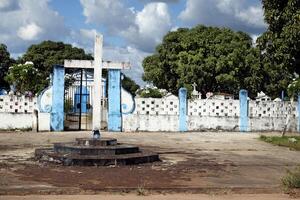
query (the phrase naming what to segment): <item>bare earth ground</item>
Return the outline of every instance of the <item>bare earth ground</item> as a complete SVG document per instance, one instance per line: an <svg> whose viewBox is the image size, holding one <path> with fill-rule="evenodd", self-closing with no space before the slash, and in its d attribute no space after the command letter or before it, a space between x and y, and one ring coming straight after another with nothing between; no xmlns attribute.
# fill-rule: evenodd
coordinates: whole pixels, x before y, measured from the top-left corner
<svg viewBox="0 0 300 200"><path fill-rule="evenodd" d="M286 148L273 146L258 140L259 134L253 133L248 134L215 132L191 133L102 133L106 137L115 137L122 143L136 144L144 148L159 152L162 162L133 166L85 167L65 166L41 163L32 159L35 148L44 147L49 147L55 142L72 141L77 137L90 137L90 132L39 133L30 133L12 132L10 133L0 133L0 195L0 199L74 199L74 196L66 195L75 195L76 199L126 199L186 199L253 199L257 200L264 199L288 199L289 195L284 195L280 183L280 178L285 174L286 169L293 168L300 164L300 153ZM11 195L36 195L34 196L9 196ZM138 192L147 196L136 196ZM96 194L96 196L86 196ZM54 195L62 195L58 197Z"/></svg>

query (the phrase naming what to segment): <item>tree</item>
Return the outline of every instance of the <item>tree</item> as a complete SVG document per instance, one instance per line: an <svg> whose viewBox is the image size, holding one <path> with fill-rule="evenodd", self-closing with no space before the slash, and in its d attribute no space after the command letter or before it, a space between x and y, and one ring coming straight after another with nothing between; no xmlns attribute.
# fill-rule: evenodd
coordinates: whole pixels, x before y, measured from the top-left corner
<svg viewBox="0 0 300 200"><path fill-rule="evenodd" d="M148 88L140 90L139 89L138 94L141 96L139 97L146 98L161 98L165 95L161 92L160 91L160 90L156 88Z"/></svg>
<svg viewBox="0 0 300 200"><path fill-rule="evenodd" d="M10 67L7 74L5 78L5 80L11 84L15 85L17 91L22 91L23 93L28 91L32 92L33 91L40 91L44 89L44 85L47 84L47 79L42 79L43 73L36 68L35 68L33 64L14 64L14 65Z"/></svg>
<svg viewBox="0 0 300 200"><path fill-rule="evenodd" d="M38 85L38 87L29 87L34 90L30 92L36 93L40 92L44 88L48 86L49 82L49 77L53 69L53 65L58 64L62 65L65 59L76 59L91 60L94 58L90 54L86 54L84 50L80 48L74 47L69 44L65 44L61 42L45 41L39 44L33 45L29 47L27 51L22 57L19 61L19 63L25 63L26 61L30 61L34 63L33 68L37 70L38 73L32 74L27 74L27 79L32 79L36 81L34 84ZM18 79L15 75L12 75L11 77ZM17 80L12 79L8 79L13 82ZM21 89L26 87L18 87ZM23 90L19 92L24 92ZM26 76L26 74L23 75Z"/></svg>
<svg viewBox="0 0 300 200"><path fill-rule="evenodd" d="M267 31L258 38L258 46L262 53L262 65L267 73L267 77L264 83L267 91L271 96L278 96L281 90L287 90L289 83L291 83L295 73L300 73L300 4L300 0L262 0L264 11L265 21L268 25Z"/></svg>
<svg viewBox="0 0 300 200"><path fill-rule="evenodd" d="M134 82L136 81L134 81L125 75L123 74L124 79L123 77L122 82L122 87L129 92L134 96L135 96L136 91L141 87Z"/></svg>
<svg viewBox="0 0 300 200"><path fill-rule="evenodd" d="M4 78L6 75L10 66L15 62L11 57L10 59L10 54L7 49L7 46L4 44L0 44L0 87L8 88L9 84L4 79Z"/></svg>
<svg viewBox="0 0 300 200"><path fill-rule="evenodd" d="M162 44L158 45L154 54L144 59L143 64L145 73L143 77L145 81L151 82L156 86L167 90L177 95L179 87L186 87L190 93L192 90L192 82L198 85L197 89L204 93L209 92L223 92L237 94L240 89L247 89L252 96L262 89L261 86L264 78L259 61L260 54L259 50L253 47L251 37L245 33L241 32L235 32L226 28L207 27L200 25L190 29L181 28L176 31L168 33L163 39Z"/></svg>

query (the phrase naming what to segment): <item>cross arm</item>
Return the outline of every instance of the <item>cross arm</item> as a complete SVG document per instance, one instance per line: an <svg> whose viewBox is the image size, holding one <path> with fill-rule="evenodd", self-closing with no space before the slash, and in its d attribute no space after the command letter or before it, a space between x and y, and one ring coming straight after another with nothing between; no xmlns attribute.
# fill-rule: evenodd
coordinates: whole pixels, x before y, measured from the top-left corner
<svg viewBox="0 0 300 200"><path fill-rule="evenodd" d="M67 68L94 68L94 61L92 60L64 60L64 67ZM131 66L130 62L117 62L107 61L103 61L102 64L102 68L105 69L130 69L131 67Z"/></svg>

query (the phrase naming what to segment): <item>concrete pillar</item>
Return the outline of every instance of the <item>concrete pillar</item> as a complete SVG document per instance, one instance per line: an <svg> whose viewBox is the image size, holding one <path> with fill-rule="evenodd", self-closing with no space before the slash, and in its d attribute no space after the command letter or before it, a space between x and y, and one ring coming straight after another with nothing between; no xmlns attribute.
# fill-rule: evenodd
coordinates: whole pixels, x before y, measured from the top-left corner
<svg viewBox="0 0 300 200"><path fill-rule="evenodd" d="M119 132L122 130L121 107L121 70L117 69L110 69L108 72L108 131L112 131Z"/></svg>
<svg viewBox="0 0 300 200"><path fill-rule="evenodd" d="M298 114L298 118L297 131L300 132L300 94L298 94L297 110Z"/></svg>
<svg viewBox="0 0 300 200"><path fill-rule="evenodd" d="M64 129L64 76L65 72L64 67L59 65L55 65L54 67L53 76L53 83L52 90L53 88L52 97L52 106L50 122L50 126L52 131L63 131Z"/></svg>
<svg viewBox="0 0 300 200"><path fill-rule="evenodd" d="M101 126L101 103L102 85L101 87L102 81L102 60L103 40L103 36L101 35L97 35L96 38L94 50L94 78L93 97L93 130L100 130Z"/></svg>
<svg viewBox="0 0 300 200"><path fill-rule="evenodd" d="M186 132L187 130L187 89L185 88L180 88L179 91L179 131L182 132Z"/></svg>
<svg viewBox="0 0 300 200"><path fill-rule="evenodd" d="M241 132L245 132L249 131L249 126L248 109L248 91L246 90L240 90L239 94L240 110L240 115L239 124L240 130Z"/></svg>

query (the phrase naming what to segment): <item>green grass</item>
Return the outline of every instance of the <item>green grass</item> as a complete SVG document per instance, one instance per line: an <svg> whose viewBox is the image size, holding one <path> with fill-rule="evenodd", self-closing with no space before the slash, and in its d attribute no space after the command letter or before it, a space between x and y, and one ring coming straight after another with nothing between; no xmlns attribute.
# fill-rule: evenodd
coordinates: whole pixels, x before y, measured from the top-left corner
<svg viewBox="0 0 300 200"><path fill-rule="evenodd" d="M293 170L288 170L286 175L281 179L283 185L285 189L291 189L300 188L300 167L298 167Z"/></svg>
<svg viewBox="0 0 300 200"><path fill-rule="evenodd" d="M289 147L290 149L300 151L300 136L283 136L285 137L277 136L269 136L261 135L260 138L260 140L276 145L280 146Z"/></svg>

